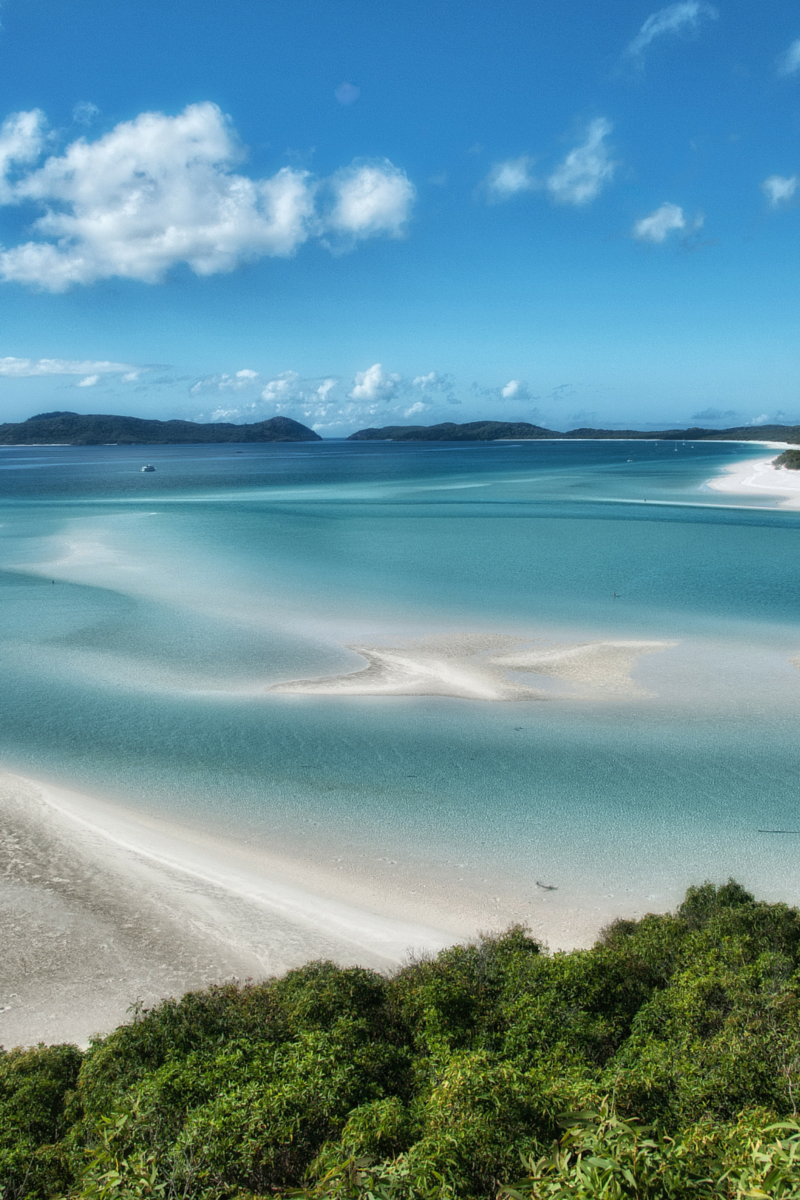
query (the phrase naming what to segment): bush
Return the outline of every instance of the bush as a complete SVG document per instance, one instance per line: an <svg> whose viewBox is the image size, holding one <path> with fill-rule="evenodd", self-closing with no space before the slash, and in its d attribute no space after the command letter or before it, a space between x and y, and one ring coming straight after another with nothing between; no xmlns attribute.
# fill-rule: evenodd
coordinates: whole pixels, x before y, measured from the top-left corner
<svg viewBox="0 0 800 1200"><path fill-rule="evenodd" d="M213 988L134 1013L132 1020L82 1053L72 1046L0 1053L0 1200L144 1200L247 1200L267 1196L339 1197L343 1200L491 1200L499 1194L541 1200L554 1197L732 1200L748 1196L800 1198L800 913L782 904L763 904L732 881L690 889L676 914L613 923L591 950L550 955L520 927L410 964L388 979L369 971L317 962L264 984Z"/></svg>

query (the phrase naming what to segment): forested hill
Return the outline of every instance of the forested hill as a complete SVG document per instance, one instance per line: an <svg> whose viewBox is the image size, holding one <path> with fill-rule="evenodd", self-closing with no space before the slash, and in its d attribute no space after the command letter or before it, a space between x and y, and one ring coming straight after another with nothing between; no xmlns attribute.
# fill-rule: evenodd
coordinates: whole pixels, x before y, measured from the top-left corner
<svg viewBox="0 0 800 1200"><path fill-rule="evenodd" d="M285 416L277 416L261 422L240 425L229 423L202 423L180 420L164 421L112 415L82 415L71 412L50 412L36 415L23 422L0 424L0 445L101 445L106 444L151 445L193 443L292 442L321 440L318 434L306 426Z"/></svg>
<svg viewBox="0 0 800 1200"><path fill-rule="evenodd" d="M638 439L689 440L782 441L800 444L800 426L767 425L738 427L722 430L692 428L652 431L581 428L565 432L559 432L525 422L476 421L462 424L447 422L431 426L413 425L363 429L352 434L349 440L360 441L382 440L397 441L470 441L562 439L612 439L623 440Z"/></svg>

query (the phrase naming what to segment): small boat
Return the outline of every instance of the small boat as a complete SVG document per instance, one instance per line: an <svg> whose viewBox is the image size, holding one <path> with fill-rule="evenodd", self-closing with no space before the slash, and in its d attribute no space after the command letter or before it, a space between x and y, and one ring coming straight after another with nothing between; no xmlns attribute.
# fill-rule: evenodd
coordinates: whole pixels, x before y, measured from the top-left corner
<svg viewBox="0 0 800 1200"><path fill-rule="evenodd" d="M155 472L156 468L150 464L146 464L141 468L141 472Z"/></svg>

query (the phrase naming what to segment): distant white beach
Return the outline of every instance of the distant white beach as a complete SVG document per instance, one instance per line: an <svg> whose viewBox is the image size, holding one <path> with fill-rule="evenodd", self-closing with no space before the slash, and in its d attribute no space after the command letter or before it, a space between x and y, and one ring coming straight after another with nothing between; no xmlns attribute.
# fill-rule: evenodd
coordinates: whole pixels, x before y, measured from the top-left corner
<svg viewBox="0 0 800 1200"><path fill-rule="evenodd" d="M781 498L780 509L800 509L800 471L773 466L776 454L766 457L725 466L723 474L707 480L707 486L716 491L743 496L774 495ZM766 443L778 451L792 447L787 443Z"/></svg>

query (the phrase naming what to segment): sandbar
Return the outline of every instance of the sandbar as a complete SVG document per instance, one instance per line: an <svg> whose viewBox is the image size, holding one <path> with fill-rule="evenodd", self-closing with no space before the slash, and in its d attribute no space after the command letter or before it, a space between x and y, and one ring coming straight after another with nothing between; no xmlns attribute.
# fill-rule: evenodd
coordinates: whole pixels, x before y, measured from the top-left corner
<svg viewBox="0 0 800 1200"><path fill-rule="evenodd" d="M291 680L270 686L269 691L334 696L443 696L484 701L628 699L647 694L631 675L641 656L665 650L677 644L665 641L621 640L558 644L503 635L459 634L410 642L395 646L348 646L367 661L361 670L324 678Z"/></svg>

